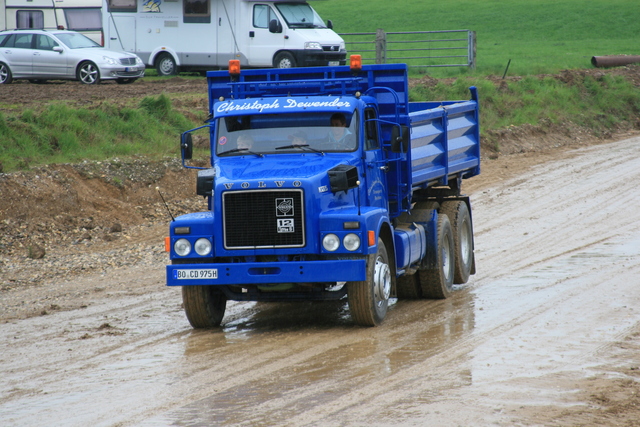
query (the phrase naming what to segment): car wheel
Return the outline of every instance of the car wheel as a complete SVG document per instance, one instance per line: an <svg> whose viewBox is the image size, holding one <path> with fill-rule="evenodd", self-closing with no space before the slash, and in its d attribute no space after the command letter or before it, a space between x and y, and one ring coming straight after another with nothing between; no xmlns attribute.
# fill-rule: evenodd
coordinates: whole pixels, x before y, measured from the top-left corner
<svg viewBox="0 0 640 427"><path fill-rule="evenodd" d="M291 53L287 52L281 52L275 56L273 63L273 68L291 68L296 67L296 63L295 59Z"/></svg>
<svg viewBox="0 0 640 427"><path fill-rule="evenodd" d="M116 79L116 83L121 84L128 84L132 83L138 79L135 78L118 78L120 79Z"/></svg>
<svg viewBox="0 0 640 427"><path fill-rule="evenodd" d="M0 63L0 84L10 84L13 80L11 71L7 65L3 63Z"/></svg>
<svg viewBox="0 0 640 427"><path fill-rule="evenodd" d="M84 61L86 62L81 63L77 71L77 78L81 83L86 84L98 84L100 81L100 75L99 71L97 67L94 63L89 61Z"/></svg>
<svg viewBox="0 0 640 427"><path fill-rule="evenodd" d="M176 75L178 70L177 64L175 60L171 55L167 53L161 54L156 62L156 69L159 76L169 76Z"/></svg>

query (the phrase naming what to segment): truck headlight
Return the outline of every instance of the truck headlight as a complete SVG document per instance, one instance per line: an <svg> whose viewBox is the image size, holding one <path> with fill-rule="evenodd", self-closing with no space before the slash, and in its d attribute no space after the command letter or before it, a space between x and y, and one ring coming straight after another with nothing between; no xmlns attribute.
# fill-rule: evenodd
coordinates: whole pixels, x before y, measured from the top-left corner
<svg viewBox="0 0 640 427"><path fill-rule="evenodd" d="M322 243L325 250L331 252L335 251L339 248L340 244L340 240L337 235L333 234L327 234L323 239Z"/></svg>
<svg viewBox="0 0 640 427"><path fill-rule="evenodd" d="M194 248L196 253L201 256L205 256L212 252L212 245L211 243L208 239L204 238L199 238L195 243Z"/></svg>
<svg viewBox="0 0 640 427"><path fill-rule="evenodd" d="M321 44L318 42L305 42L304 47L306 49L312 49L321 50L322 48Z"/></svg>
<svg viewBox="0 0 640 427"><path fill-rule="evenodd" d="M353 233L349 233L344 237L343 242L345 248L350 251L355 251L360 248L361 241L359 236Z"/></svg>
<svg viewBox="0 0 640 427"><path fill-rule="evenodd" d="M187 256L191 251L191 243L186 239L182 238L177 240L174 244L174 250L178 256Z"/></svg>

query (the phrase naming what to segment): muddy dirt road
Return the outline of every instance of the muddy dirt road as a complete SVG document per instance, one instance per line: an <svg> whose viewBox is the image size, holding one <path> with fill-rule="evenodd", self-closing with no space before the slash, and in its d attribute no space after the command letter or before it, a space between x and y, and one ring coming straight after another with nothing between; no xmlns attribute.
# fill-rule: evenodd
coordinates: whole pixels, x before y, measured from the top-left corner
<svg viewBox="0 0 640 427"><path fill-rule="evenodd" d="M367 329L353 326L345 303L285 304L230 303L222 330L192 331L182 311L180 290L163 288L164 255L159 251L152 262L57 284L87 303L76 308L0 324L0 423L4 426L211 426L215 425L316 426L638 425L640 414L640 200L635 183L640 180L640 137L568 152L521 175L486 186L465 183L473 201L478 272L467 285L445 301L401 301L393 305L382 327Z"/></svg>

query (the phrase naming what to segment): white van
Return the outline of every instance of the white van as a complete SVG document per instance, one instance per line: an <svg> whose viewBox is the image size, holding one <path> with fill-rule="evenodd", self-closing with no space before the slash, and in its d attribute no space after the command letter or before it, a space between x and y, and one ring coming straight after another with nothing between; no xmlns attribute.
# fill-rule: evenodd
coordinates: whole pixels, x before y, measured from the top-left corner
<svg viewBox="0 0 640 427"><path fill-rule="evenodd" d="M78 31L100 44L104 45L102 26L102 0L0 0L0 30L31 29L62 29Z"/></svg>
<svg viewBox="0 0 640 427"><path fill-rule="evenodd" d="M179 71L200 71L227 67L229 59L239 59L243 67L270 67L285 68L303 66L343 65L347 62L344 40L333 31L331 21L326 25L311 6L304 0L272 0L266 1L244 0L104 0L103 26L105 30L105 46L112 49L134 52L150 67L155 67L159 75L173 75Z"/></svg>

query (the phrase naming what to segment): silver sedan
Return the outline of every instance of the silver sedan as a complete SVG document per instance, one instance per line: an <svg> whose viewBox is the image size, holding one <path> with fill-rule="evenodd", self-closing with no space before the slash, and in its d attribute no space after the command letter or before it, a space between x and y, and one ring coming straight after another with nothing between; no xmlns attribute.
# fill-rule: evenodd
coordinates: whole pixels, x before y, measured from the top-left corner
<svg viewBox="0 0 640 427"><path fill-rule="evenodd" d="M123 84L130 83L144 76L145 66L141 59L133 53L108 50L82 34L72 31L24 30L0 31L0 84L9 84L15 79L27 79L33 82L62 79L77 80L85 84L96 84L103 80L111 79Z"/></svg>

